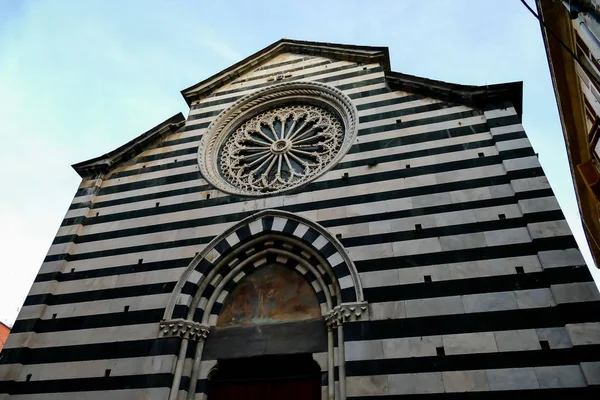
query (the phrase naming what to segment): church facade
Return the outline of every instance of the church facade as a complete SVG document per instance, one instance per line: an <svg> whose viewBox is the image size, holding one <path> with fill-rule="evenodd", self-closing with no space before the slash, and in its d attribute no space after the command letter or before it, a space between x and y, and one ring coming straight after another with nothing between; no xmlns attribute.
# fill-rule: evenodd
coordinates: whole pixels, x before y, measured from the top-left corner
<svg viewBox="0 0 600 400"><path fill-rule="evenodd" d="M0 355L0 399L354 399L523 398L539 394L596 399L600 394L600 296L522 126L522 84L514 83L475 87L430 80L391 71L387 48L296 41L283 39L181 93L190 107L187 119L179 113L106 155L73 166L83 179Z"/></svg>

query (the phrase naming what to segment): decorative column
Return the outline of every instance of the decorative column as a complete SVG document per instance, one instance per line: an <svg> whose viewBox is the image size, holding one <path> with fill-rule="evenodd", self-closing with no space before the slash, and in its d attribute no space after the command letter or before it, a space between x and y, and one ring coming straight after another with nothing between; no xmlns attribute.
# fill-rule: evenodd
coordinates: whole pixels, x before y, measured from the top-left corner
<svg viewBox="0 0 600 400"><path fill-rule="evenodd" d="M179 389L189 341L196 342L203 345L204 341L207 337L209 332L209 327L196 322L182 319L173 319L171 320L164 320L160 322L159 338L164 337L178 337L182 338L179 354L176 365L172 384L169 397L169 400L177 400ZM189 394L193 390L195 392L196 383L195 380L190 382ZM197 360L201 358L196 356L194 362L194 368ZM192 376L197 369L195 368L192 371Z"/></svg>
<svg viewBox="0 0 600 400"><path fill-rule="evenodd" d="M347 322L351 322L369 320L369 310L366 302L358 302L356 303L343 303L333 308L329 313L325 315L325 321L328 331L328 340L330 339L331 344L328 350L329 372L328 370L329 384L329 393L330 399L334 398L335 390L333 344L333 330L337 328L338 346L338 364L340 388L339 390L340 400L346 400L345 352L343 327L342 325ZM333 398L331 395L333 387Z"/></svg>

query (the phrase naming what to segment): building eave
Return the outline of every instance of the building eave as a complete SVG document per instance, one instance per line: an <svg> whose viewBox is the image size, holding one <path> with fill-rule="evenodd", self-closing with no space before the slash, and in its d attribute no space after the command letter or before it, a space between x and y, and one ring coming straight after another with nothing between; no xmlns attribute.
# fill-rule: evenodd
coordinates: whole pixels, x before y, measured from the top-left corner
<svg viewBox="0 0 600 400"><path fill-rule="evenodd" d="M464 85L434 80L396 72L386 72L386 80L392 89L416 93L446 101L462 104L478 108L486 109L491 106L497 106L506 103L510 103L515 109L518 115L522 115L523 82L513 82L482 86Z"/></svg>
<svg viewBox="0 0 600 400"><path fill-rule="evenodd" d="M107 173L114 165L127 161L146 149L165 135L176 131L184 125L186 120L182 113L178 113L123 145L101 156L97 157L78 163L71 165L82 178L101 173Z"/></svg>

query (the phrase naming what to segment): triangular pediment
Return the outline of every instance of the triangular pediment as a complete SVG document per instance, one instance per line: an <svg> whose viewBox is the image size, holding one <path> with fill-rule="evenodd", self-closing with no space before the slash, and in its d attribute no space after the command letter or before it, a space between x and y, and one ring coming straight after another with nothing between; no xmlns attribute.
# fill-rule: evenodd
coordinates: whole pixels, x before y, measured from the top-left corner
<svg viewBox="0 0 600 400"><path fill-rule="evenodd" d="M522 110L522 82L515 82L493 85L478 86L455 84L391 71L388 47L363 46L281 39L239 62L199 83L181 91L184 98L189 106L194 102L249 79L262 78L266 83L271 79L275 82L278 78L276 70L267 71L270 67L292 62L304 57L308 59L322 58L324 62L342 61L367 64L376 63L380 65L385 75L387 82L392 89L421 94L428 97L475 107L484 108L490 104L498 105L506 102L511 103L520 115Z"/></svg>
<svg viewBox="0 0 600 400"><path fill-rule="evenodd" d="M282 39L255 53L241 61L199 83L181 91L188 105L197 100L207 96L216 90L221 89L225 86L244 78L244 75L254 72L256 73L270 64L286 63L285 58L296 57L321 57L328 60L357 62L364 63L380 63L386 72L390 70L388 48L384 47L362 46Z"/></svg>
<svg viewBox="0 0 600 400"><path fill-rule="evenodd" d="M189 106L207 97L230 91L239 91L240 87L256 88L271 85L281 79L291 81L301 79L313 80L308 69L287 75L291 69L313 68L321 64L330 66L333 72L336 67L342 69L358 64L363 65L362 69L367 69L367 65L377 64L378 71L384 76L387 85L391 90L417 94L430 98L480 109L489 109L507 106L513 106L520 116L522 109L522 82L517 82L480 86L463 85L434 80L391 71L388 47L362 46L281 39L228 68L181 92ZM102 156L73 165L74 169L83 177L111 171L117 164L121 165L151 147L171 133L184 129L186 118L179 113L120 147ZM280 71L287 71L283 75Z"/></svg>

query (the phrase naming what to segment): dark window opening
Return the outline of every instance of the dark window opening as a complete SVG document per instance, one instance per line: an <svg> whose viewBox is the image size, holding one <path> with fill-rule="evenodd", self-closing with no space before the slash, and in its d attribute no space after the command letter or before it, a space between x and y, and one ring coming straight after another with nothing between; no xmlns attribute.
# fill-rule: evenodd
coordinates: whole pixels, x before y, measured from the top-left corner
<svg viewBox="0 0 600 400"><path fill-rule="evenodd" d="M105 375L104 375L105 377L109 377L111 373L111 369L106 369L105 371Z"/></svg>
<svg viewBox="0 0 600 400"><path fill-rule="evenodd" d="M419 231L422 230L422 224L415 224L415 230Z"/></svg>
<svg viewBox="0 0 600 400"><path fill-rule="evenodd" d="M479 158L483 158L484 157L484 153L483 152L479 152L478 155Z"/></svg>
<svg viewBox="0 0 600 400"><path fill-rule="evenodd" d="M138 264L142 264L143 263L143 259L138 259Z"/></svg>
<svg viewBox="0 0 600 400"><path fill-rule="evenodd" d="M124 307L124 312L128 312L130 307L129 305L128 305Z"/></svg>
<svg viewBox="0 0 600 400"><path fill-rule="evenodd" d="M335 235L338 240L342 239L342 235L343 234L339 233Z"/></svg>
<svg viewBox="0 0 600 400"><path fill-rule="evenodd" d="M445 356L445 350L443 346L439 347L436 347L436 352L437 356Z"/></svg>
<svg viewBox="0 0 600 400"><path fill-rule="evenodd" d="M411 168L410 164L406 164L406 169L407 169Z"/></svg>
<svg viewBox="0 0 600 400"><path fill-rule="evenodd" d="M207 194L206 196L206 200L210 199L210 194Z"/></svg>
<svg viewBox="0 0 600 400"><path fill-rule="evenodd" d="M542 340L539 342L542 350L549 350L550 348L549 342L546 340Z"/></svg>
<svg viewBox="0 0 600 400"><path fill-rule="evenodd" d="M161 203L157 202L155 203L155 207L159 207L159 204Z"/></svg>
<svg viewBox="0 0 600 400"><path fill-rule="evenodd" d="M522 266L517 266L516 268L515 266L516 273L519 274L524 274L524 267Z"/></svg>
<svg viewBox="0 0 600 400"><path fill-rule="evenodd" d="M26 377L26 381L29 382L31 380L32 376L32 374L27 374Z"/></svg>
<svg viewBox="0 0 600 400"><path fill-rule="evenodd" d="M506 215L504 214L498 214L498 218L501 220L505 220L506 219Z"/></svg>
<svg viewBox="0 0 600 400"><path fill-rule="evenodd" d="M427 282L432 282L432 277L429 275L425 275L424 277L424 281Z"/></svg>

